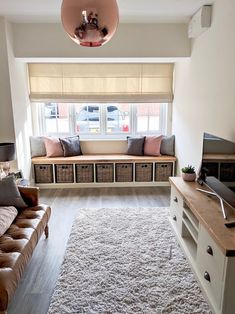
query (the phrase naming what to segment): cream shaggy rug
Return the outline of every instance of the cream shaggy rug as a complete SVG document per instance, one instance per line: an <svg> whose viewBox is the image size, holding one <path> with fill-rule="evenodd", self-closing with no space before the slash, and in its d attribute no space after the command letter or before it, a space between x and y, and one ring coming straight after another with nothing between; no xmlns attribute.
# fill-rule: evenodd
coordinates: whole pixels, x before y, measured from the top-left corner
<svg viewBox="0 0 235 314"><path fill-rule="evenodd" d="M205 301L188 263L179 247L171 229L167 218L168 208L121 208L117 209L109 208L101 209L86 209L80 210L74 222L72 229L60 275L54 291L48 313L53 314L79 313L100 314L135 313L153 314L170 313L197 314L210 313L209 307Z"/></svg>

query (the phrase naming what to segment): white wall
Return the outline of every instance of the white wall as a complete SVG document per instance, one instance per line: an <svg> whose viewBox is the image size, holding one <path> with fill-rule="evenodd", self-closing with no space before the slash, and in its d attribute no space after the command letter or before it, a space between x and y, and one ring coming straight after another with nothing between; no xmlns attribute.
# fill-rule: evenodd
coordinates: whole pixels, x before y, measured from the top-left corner
<svg viewBox="0 0 235 314"><path fill-rule="evenodd" d="M15 142L15 136L12 105L11 89L10 85L9 68L8 59L7 42L6 27L4 18L0 18L0 142L6 142L10 141Z"/></svg>
<svg viewBox="0 0 235 314"><path fill-rule="evenodd" d="M114 154L125 153L127 150L127 140L101 140L97 141L93 140L81 140L81 146L83 154Z"/></svg>
<svg viewBox="0 0 235 314"><path fill-rule="evenodd" d="M6 24L8 61L10 78L11 94L13 113L15 136L16 147L17 155L17 167L23 171L24 177L29 178L31 166L30 155L29 137L32 133L31 112L30 107L30 103L28 98L27 77L27 71L26 65L18 60L14 58L12 31L11 24L7 23Z"/></svg>
<svg viewBox="0 0 235 314"><path fill-rule="evenodd" d="M216 0L213 9L212 27L193 41L191 59L187 61L176 63L175 72L175 84L173 110L173 126L172 130L176 137L176 152L178 159L178 169L188 164L193 164L198 168L200 164L202 151L202 142L203 132L207 132L218 136L224 138L235 141L235 0Z"/></svg>
<svg viewBox="0 0 235 314"><path fill-rule="evenodd" d="M14 46L15 57L20 58L151 58L189 57L191 52L190 41L187 36L187 24L120 24L117 31L111 41L102 47L94 48L81 47L72 41L65 32L60 24L13 24Z"/></svg>
<svg viewBox="0 0 235 314"><path fill-rule="evenodd" d="M15 129L14 125L13 112L11 91L9 71L8 56L7 34L6 27L5 19L0 16L0 142L11 142L15 143ZM17 169L17 163L14 161L10 163L10 165L13 172L16 167Z"/></svg>

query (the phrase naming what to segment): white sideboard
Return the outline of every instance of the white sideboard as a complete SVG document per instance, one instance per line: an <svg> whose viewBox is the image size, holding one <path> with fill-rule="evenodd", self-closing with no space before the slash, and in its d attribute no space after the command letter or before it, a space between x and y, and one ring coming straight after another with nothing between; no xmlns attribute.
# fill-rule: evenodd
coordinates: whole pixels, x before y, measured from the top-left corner
<svg viewBox="0 0 235 314"><path fill-rule="evenodd" d="M217 314L235 314L235 228L227 228L221 210L219 200L214 197L210 197L202 192L196 190L196 188L209 189L204 186L200 186L197 182L185 182L179 177L170 177L171 189L170 222L181 246L190 263L203 292L213 312ZM227 221L235 221L235 210L226 205L225 208L227 215Z"/></svg>

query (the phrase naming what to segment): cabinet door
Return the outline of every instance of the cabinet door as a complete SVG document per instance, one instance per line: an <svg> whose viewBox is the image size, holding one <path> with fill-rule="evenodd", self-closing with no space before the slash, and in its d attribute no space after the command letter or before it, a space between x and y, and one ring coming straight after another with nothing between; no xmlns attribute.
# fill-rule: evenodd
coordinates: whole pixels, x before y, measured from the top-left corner
<svg viewBox="0 0 235 314"><path fill-rule="evenodd" d="M199 228L199 233L197 253L197 264L199 272L200 279L207 293L213 304L215 304L216 308L219 309L221 308L222 294L224 282L224 275L226 256L222 252L214 241L203 226L201 224Z"/></svg>

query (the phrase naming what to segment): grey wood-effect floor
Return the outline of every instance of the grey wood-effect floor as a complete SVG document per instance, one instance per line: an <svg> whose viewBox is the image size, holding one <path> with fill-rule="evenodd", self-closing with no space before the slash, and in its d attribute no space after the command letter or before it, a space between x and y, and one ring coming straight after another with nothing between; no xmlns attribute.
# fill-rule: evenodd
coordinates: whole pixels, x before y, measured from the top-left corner
<svg viewBox="0 0 235 314"><path fill-rule="evenodd" d="M43 235L36 247L30 262L27 267L8 309L8 314L46 314L50 303L50 299L54 289L60 270L73 221L79 208L100 207L154 207L169 206L170 198L170 187L146 187L130 188L117 188L61 189L40 190L40 201L51 206L52 210L52 214L49 224L49 237L47 241Z"/></svg>

